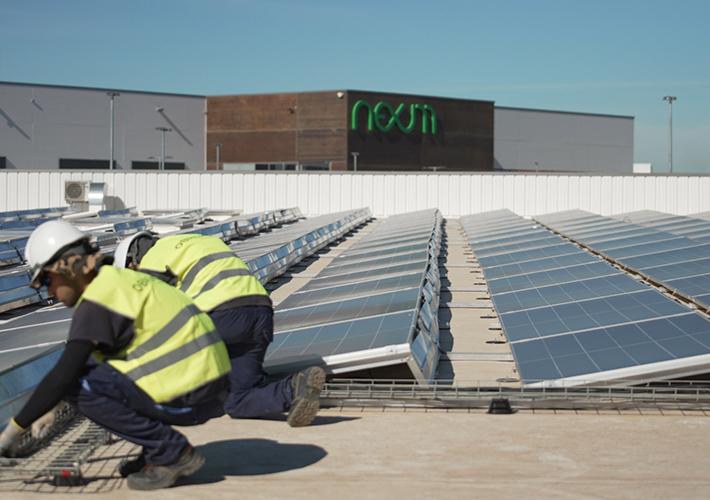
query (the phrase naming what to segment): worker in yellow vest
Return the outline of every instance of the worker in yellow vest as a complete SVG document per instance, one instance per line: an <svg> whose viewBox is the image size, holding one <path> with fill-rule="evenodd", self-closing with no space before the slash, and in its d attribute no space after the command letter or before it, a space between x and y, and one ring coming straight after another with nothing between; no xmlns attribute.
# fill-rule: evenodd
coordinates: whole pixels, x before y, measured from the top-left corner
<svg viewBox="0 0 710 500"><path fill-rule="evenodd" d="M16 450L22 433L64 399L90 419L119 437L142 446L142 452L138 459L121 463L120 473L128 478L128 486L133 489L148 490L169 487L180 477L192 474L203 465L206 458L170 425L196 425L223 414L223 403L228 393L230 364L226 348L208 315L204 314L187 295L146 274L110 266L112 259L99 253L88 236L64 220L45 222L34 230L27 242L25 256L32 273L32 287L45 285L50 295L74 310L65 348L56 366L45 376L20 412L10 420L0 438L0 454L11 454Z"/></svg>
<svg viewBox="0 0 710 500"><path fill-rule="evenodd" d="M314 366L269 384L262 364L268 347L273 340L273 306L268 293L258 279L252 275L245 263L220 238L195 234L179 234L158 238L144 231L122 241L114 253L114 265L120 268L129 267L154 276L180 289L193 299L200 309L209 314L227 347L232 366L230 393L224 405L225 412L234 418L252 418L275 413L288 412L287 421L291 427L307 426L315 417L319 408L319 396L325 381L325 373L322 368Z"/></svg>

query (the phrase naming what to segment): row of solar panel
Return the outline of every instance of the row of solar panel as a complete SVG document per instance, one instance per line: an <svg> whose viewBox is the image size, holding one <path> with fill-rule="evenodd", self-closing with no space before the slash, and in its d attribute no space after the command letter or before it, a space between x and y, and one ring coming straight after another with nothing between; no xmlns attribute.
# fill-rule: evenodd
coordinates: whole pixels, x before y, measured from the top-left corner
<svg viewBox="0 0 710 500"><path fill-rule="evenodd" d="M38 303L47 298L45 290L35 291L29 287L30 275L26 267L16 268L24 261L24 249L31 230L18 231L0 231L0 250L0 267L11 268L0 271L0 312L5 311L25 305ZM294 208L249 215L237 216L220 222L195 224L200 221L204 221L208 214L206 209L186 214L182 211L162 220L174 220L185 217L191 221L190 228L166 233L171 234L186 232L199 233L218 237L228 242L239 236L238 226L240 223L244 234L252 234L298 220L302 215L300 209ZM70 219L74 225L92 235L104 253L112 254L116 244L122 239L142 230L148 230L152 228L151 218L141 217L131 217L136 215L134 208L119 211L101 212L95 217ZM265 281L279 273L281 267L272 265L268 272L254 268ZM48 209L37 213L37 220L43 222L49 220L43 215L67 213L56 209ZM307 250L301 249L297 255L305 254Z"/></svg>
<svg viewBox="0 0 710 500"><path fill-rule="evenodd" d="M673 217L664 224L654 223L652 219L646 218L644 224L635 224L626 220L623 214L624 220L600 216L577 210L539 217L539 221L566 236L605 255L619 263L663 284L671 291L693 299L705 308L710 308L710 221L688 217ZM685 232L684 237L677 234Z"/></svg>
<svg viewBox="0 0 710 500"><path fill-rule="evenodd" d="M390 217L337 257L303 287L278 304L275 315L275 340L268 350L265 365L270 372L277 373L304 367L311 363L318 363L334 374L402 365L416 379L425 383L433 379L439 357L437 312L439 303L438 257L441 243L441 215L437 209Z"/></svg>
<svg viewBox="0 0 710 500"><path fill-rule="evenodd" d="M462 217L461 222L467 232L473 250L486 277L492 300L513 353L521 378L524 382L555 381L550 383L588 383L601 380L647 380L665 376L689 376L710 368L710 320L615 268L592 254L541 227L506 210Z"/></svg>
<svg viewBox="0 0 710 500"><path fill-rule="evenodd" d="M11 223L21 223L16 227L21 227L24 222L30 223L34 220L61 217L65 214L78 211L74 207L68 206L63 207L36 209L0 212L0 229L7 227L13 227Z"/></svg>
<svg viewBox="0 0 710 500"><path fill-rule="evenodd" d="M370 219L371 213L368 208L354 211L349 211L326 215L304 220L297 225L282 229L264 244L264 238L255 238L234 242L230 246L240 258L246 262L252 272L263 284L283 274L290 268L318 251Z"/></svg>
<svg viewBox="0 0 710 500"><path fill-rule="evenodd" d="M6 422L9 417L18 411L40 378L53 366L65 340L69 326L72 310L62 306L41 309L29 314L15 318L0 325L0 424ZM298 222L289 227L277 228L256 238L263 240L257 247L262 248L262 252L270 252L265 247L270 247L275 254L268 259L273 262L281 261L285 265L292 265L316 251L324 245L341 237L344 233L365 222L371 217L368 208ZM292 253L286 258L276 254L284 247L289 247ZM274 245L263 245L271 239L278 240ZM257 253L257 259L266 255ZM248 244L245 240L244 248L248 250ZM285 238L282 231L291 235ZM293 244L284 243L290 238ZM331 232L325 234L323 228ZM251 264L251 260L247 260L247 265Z"/></svg>
<svg viewBox="0 0 710 500"><path fill-rule="evenodd" d="M72 222L81 229L92 234L99 244L103 247L118 243L121 239L144 230L151 230L156 226L181 227L177 232L195 232L218 237L226 241L253 235L285 223L290 223L302 217L300 209L294 208L269 211L257 214L232 216L219 222L210 222L208 209L203 209L184 212L151 211L139 217L135 208L121 210L101 211L92 216L72 218ZM7 267L21 263L27 239L35 226L53 218L65 216L73 211L65 207L42 210L34 210L27 214L21 214L28 220L15 221L14 218L21 217L13 212L6 213L6 218L11 221L0 226L0 267Z"/></svg>

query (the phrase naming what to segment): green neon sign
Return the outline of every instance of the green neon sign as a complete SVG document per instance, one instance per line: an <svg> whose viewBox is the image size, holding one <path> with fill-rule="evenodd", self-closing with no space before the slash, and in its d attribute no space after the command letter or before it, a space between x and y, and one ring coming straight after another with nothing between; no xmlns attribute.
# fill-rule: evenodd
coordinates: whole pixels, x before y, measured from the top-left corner
<svg viewBox="0 0 710 500"><path fill-rule="evenodd" d="M351 126L353 130L357 130L358 124L358 117L360 109L364 108L367 112L367 130L372 131L375 127L382 132L387 132L392 129L395 125L404 133L409 133L413 131L416 124L417 116L417 112L422 115L422 133L425 134L429 133L436 134L437 123L436 116L434 109L430 105L411 104L409 108L409 123L405 125L402 122L401 116L405 108L405 104L401 103L395 111L390 104L383 102L379 102L373 108L367 101L359 100L353 105L351 119Z"/></svg>

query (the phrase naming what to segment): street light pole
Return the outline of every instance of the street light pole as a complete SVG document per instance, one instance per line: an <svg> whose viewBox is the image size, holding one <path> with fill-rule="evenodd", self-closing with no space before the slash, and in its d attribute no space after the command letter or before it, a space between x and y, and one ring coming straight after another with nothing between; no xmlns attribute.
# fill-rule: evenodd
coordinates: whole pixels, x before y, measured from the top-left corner
<svg viewBox="0 0 710 500"><path fill-rule="evenodd" d="M212 145L216 147L216 170L220 170L220 147L224 145L221 143L213 143Z"/></svg>
<svg viewBox="0 0 710 500"><path fill-rule="evenodd" d="M121 95L117 92L107 92L107 94L110 98L110 113L111 117L110 130L110 170L114 169L114 97Z"/></svg>
<svg viewBox="0 0 710 500"><path fill-rule="evenodd" d="M669 104L669 173L673 173L672 160L672 102L677 99L677 97L671 96L665 96L662 100L667 100Z"/></svg>
<svg viewBox="0 0 710 500"><path fill-rule="evenodd" d="M359 154L358 152L351 152L352 157L353 155L354 167L354 171L357 171L357 158Z"/></svg>
<svg viewBox="0 0 710 500"><path fill-rule="evenodd" d="M162 153L159 170L165 170L165 132L172 131L172 129L171 128L163 127L156 127L156 131L157 130L161 131L162 135Z"/></svg>

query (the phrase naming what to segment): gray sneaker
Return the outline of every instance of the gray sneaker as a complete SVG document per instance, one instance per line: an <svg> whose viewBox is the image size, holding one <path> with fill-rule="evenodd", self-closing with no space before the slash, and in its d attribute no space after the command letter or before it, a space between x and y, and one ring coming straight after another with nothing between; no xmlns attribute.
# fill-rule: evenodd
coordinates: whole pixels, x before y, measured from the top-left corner
<svg viewBox="0 0 710 500"><path fill-rule="evenodd" d="M197 449L190 447L191 448L176 461L171 464L159 466L148 464L142 470L128 475L127 482L129 488L136 490L152 490L171 487L180 476L188 476L200 469L205 464L205 458Z"/></svg>
<svg viewBox="0 0 710 500"><path fill-rule="evenodd" d="M315 417L319 409L319 399L320 393L325 383L325 373L323 369L319 367L310 367L294 375L291 381L292 397L292 402L287 419L287 423L292 427L299 427L309 425Z"/></svg>

